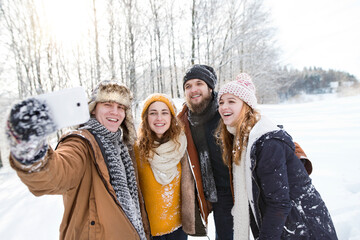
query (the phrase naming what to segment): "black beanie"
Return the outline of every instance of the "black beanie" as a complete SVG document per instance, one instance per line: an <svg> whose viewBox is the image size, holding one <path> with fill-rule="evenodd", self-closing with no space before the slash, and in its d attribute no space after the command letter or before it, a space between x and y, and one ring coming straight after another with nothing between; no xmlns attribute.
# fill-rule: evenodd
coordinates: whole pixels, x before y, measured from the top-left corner
<svg viewBox="0 0 360 240"><path fill-rule="evenodd" d="M188 80L195 79L200 79L204 81L210 87L208 88L214 89L217 82L217 77L215 72L213 68L209 66L205 65L195 64L187 71L183 79L183 89L185 84Z"/></svg>

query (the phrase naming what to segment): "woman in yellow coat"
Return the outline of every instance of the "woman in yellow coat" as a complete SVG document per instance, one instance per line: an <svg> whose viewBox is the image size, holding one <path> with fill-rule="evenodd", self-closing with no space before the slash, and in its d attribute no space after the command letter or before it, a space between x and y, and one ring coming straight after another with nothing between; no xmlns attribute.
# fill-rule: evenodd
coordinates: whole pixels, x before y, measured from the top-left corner
<svg viewBox="0 0 360 240"><path fill-rule="evenodd" d="M154 239L158 239L186 240L187 236L182 227L181 200L181 193L182 171L188 169L186 148L187 144L186 138L181 126L176 117L176 109L172 101L167 95L157 93L149 96L145 101L141 116L142 120L139 128L138 139L135 150L139 173L140 186L145 202L145 207L149 218L151 233Z"/></svg>

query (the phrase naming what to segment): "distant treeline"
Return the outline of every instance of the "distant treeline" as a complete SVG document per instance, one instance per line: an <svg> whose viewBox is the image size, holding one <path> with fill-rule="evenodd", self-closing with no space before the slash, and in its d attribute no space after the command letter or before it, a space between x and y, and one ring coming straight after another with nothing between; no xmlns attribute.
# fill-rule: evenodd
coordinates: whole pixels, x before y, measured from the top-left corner
<svg viewBox="0 0 360 240"><path fill-rule="evenodd" d="M312 94L333 93L342 91L349 88L359 88L360 82L355 76L343 71L327 70L323 70L322 68L314 67L305 68L301 71L297 70L289 70L286 68L280 69L279 74L279 81L281 84L277 91L278 95L278 101L282 101L290 98L300 94Z"/></svg>

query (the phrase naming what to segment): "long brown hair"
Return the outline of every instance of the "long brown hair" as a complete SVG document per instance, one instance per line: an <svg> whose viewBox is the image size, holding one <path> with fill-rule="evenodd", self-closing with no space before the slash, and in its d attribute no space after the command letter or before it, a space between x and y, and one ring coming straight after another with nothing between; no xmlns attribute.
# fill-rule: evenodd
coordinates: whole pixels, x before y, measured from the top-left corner
<svg viewBox="0 0 360 240"><path fill-rule="evenodd" d="M243 102L243 106L241 110L240 115L236 127L236 135L234 136L230 133L228 131L222 119L220 119L219 124L216 131L217 141L219 145L223 147L222 157L225 164L229 167L231 167L231 163L234 162L238 165L240 164L240 159L242 150L242 146L246 146L248 142L249 133L253 127L260 118L260 113L249 106L247 103Z"/></svg>
<svg viewBox="0 0 360 240"><path fill-rule="evenodd" d="M147 108L142 118L139 129L138 136L137 144L140 153L141 159L147 159L152 157L154 153L154 149L163 143L168 142L166 141L173 140L177 144L177 148L180 148L179 136L183 130L183 126L176 116L171 114L171 120L169 129L165 133L160 140L156 135L151 129L148 122L148 108Z"/></svg>

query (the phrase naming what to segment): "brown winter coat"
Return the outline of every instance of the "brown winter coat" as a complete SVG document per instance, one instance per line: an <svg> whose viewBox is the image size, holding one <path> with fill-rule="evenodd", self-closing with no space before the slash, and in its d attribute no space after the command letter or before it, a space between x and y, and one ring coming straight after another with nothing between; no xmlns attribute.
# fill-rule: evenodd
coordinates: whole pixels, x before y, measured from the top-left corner
<svg viewBox="0 0 360 240"><path fill-rule="evenodd" d="M16 170L19 176L33 194L37 196L48 194L59 194L63 195L64 207L64 213L62 222L60 228L60 239L70 239L74 240L89 239L99 239L136 240L140 239L139 235L125 214L117 200L115 192L110 182L108 170L100 149L93 135L88 130L80 130L68 134L61 139L56 150L49 148L48 152L41 164L41 168L29 174L28 169L10 157L11 166ZM148 239L150 232L143 201L140 191L139 192L140 205L143 218L145 232ZM130 155L133 159L135 170L137 175L136 163L134 160L133 153L131 150Z"/></svg>
<svg viewBox="0 0 360 240"><path fill-rule="evenodd" d="M202 181L200 165L198 154L196 147L191 134L191 131L188 119L188 107L184 104L182 111L178 115L178 117L183 124L185 130L185 134L187 138L187 149L191 166L193 176L195 180L196 191L197 195L197 203L200 210L202 223L206 226L208 222L208 216L211 211L211 203L206 200L205 198Z"/></svg>

